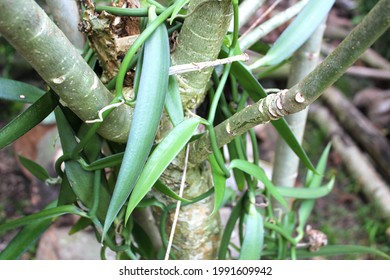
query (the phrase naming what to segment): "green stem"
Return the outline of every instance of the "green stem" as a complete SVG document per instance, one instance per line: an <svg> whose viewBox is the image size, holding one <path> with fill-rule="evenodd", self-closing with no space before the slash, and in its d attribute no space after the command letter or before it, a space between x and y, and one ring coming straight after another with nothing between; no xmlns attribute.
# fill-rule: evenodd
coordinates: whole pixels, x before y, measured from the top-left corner
<svg viewBox="0 0 390 280"><path fill-rule="evenodd" d="M127 69L133 57L138 50L150 35L156 30L159 25L164 23L164 22L172 13L176 6L172 5L162 12L156 19L151 22L139 36L130 48L126 54L119 69L116 81L116 92L115 90L116 97L122 96L122 92L124 79L126 75Z"/></svg>

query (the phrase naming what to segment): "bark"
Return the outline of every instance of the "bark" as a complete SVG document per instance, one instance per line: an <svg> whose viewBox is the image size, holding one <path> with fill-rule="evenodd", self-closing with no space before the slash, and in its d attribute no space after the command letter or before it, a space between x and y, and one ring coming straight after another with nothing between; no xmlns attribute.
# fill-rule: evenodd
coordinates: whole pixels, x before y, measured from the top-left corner
<svg viewBox="0 0 390 280"><path fill-rule="evenodd" d="M192 13L184 22L178 38L178 44L171 58L172 65L177 65L203 61L211 61L217 58L232 16L231 0L191 0L188 13ZM175 234L172 251L178 259L216 259L220 236L220 221L219 214L210 215L214 205L214 198L211 196L201 201L181 208ZM184 109L194 109L203 101L207 84L210 79L213 67L199 71L177 75L181 95ZM186 186L183 197L193 198L209 190L212 186L211 172L208 162L203 161L191 166L187 169ZM164 183L178 192L184 165L184 158L183 153L170 165L161 178ZM174 212L168 217L167 228L168 236L173 219ZM159 200L169 204L175 202L160 195Z"/></svg>
<svg viewBox="0 0 390 280"><path fill-rule="evenodd" d="M377 128L373 126L371 122L349 101L343 95L340 91L334 88L329 88L323 96L323 100L337 117L338 120L354 139L358 143L363 147L377 164L383 174L390 180L390 174L389 170L390 162L390 143Z"/></svg>
<svg viewBox="0 0 390 280"><path fill-rule="evenodd" d="M390 0L380 0L376 5L364 19L334 51L304 79L299 83L288 90L283 90L275 94L271 94L237 113L214 128L219 148L230 142L237 136L242 134L251 128L259 124L263 124L290 114L298 112L304 109L318 98L326 88L332 85L360 56L369 47L385 32L390 25ZM211 146L208 134L205 135L192 144L192 148L197 152L190 155L190 161L194 163L202 161L208 156L211 150Z"/></svg>
<svg viewBox="0 0 390 280"><path fill-rule="evenodd" d="M389 187L375 170L374 166L370 162L370 161L349 136L345 132L328 110L323 106L313 106L310 111L310 115L320 127L331 139L334 149L341 157L346 168L357 181L361 185L363 193L371 200L374 205L378 207L384 218L390 221L390 191Z"/></svg>
<svg viewBox="0 0 390 280"><path fill-rule="evenodd" d="M82 58L79 52L39 6L34 0L19 1L5 0L0 2L0 32L33 67L45 81L60 97L63 104L67 106L83 120L89 120L97 118L99 110L110 103L113 97L86 62ZM125 142L128 135L132 113L131 107L121 106L113 111L103 123L98 131L104 138L117 142Z"/></svg>
<svg viewBox="0 0 390 280"><path fill-rule="evenodd" d="M198 62L215 60L218 56L221 46L232 16L232 6L229 0L194 0L190 1L188 13L193 13L185 20L178 38L178 44L171 58L172 65L186 64L193 62ZM177 76L184 108L191 109L199 105L204 99L206 87L211 75L213 68L209 68L202 71L183 74Z"/></svg>

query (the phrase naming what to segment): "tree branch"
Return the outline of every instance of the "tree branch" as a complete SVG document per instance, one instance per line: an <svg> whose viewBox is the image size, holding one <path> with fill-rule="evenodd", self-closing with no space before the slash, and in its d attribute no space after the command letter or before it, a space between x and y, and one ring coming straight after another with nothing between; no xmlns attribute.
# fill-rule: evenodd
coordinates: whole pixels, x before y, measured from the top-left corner
<svg viewBox="0 0 390 280"><path fill-rule="evenodd" d="M45 81L60 97L63 103L67 106L84 121L97 118L99 110L109 104L113 97L86 62L82 58L77 50L61 31L50 19L34 0L19 1L5 0L0 2L0 32L33 67ZM113 111L103 123L98 131L104 138L117 142L125 142L128 135L132 112L128 106L121 106Z"/></svg>
<svg viewBox="0 0 390 280"><path fill-rule="evenodd" d="M239 112L215 127L215 131L219 148L231 141L238 135L242 134L251 128L259 124L263 124L290 114L301 111L318 98L326 88L333 84L359 57L368 48L385 32L390 25L390 0L380 0L365 18L333 52L302 81L290 89L281 91L275 94L269 95ZM211 144L210 144L208 133L192 144L192 148L197 152L191 153L190 162L194 163L204 161L211 152Z"/></svg>

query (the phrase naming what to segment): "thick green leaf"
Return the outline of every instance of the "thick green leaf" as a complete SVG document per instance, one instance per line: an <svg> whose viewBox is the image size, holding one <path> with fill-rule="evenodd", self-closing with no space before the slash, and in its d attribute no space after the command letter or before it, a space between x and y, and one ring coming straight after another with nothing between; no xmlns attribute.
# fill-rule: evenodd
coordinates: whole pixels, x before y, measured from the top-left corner
<svg viewBox="0 0 390 280"><path fill-rule="evenodd" d="M354 245L328 245L321 248L315 252L311 252L307 250L297 250L297 257L302 259L305 258L310 258L318 256L322 256L324 257L329 256L333 256L349 254L369 254L380 257L387 260L390 260L390 256L387 254L375 248L368 247L364 246Z"/></svg>
<svg viewBox="0 0 390 280"><path fill-rule="evenodd" d="M250 68L254 69L262 66L278 64L292 55L313 33L324 20L335 1L336 0L326 0L322 1L314 0L310 0L308 4L306 5L295 19L279 37L266 55L251 65Z"/></svg>
<svg viewBox="0 0 390 280"><path fill-rule="evenodd" d="M12 240L3 251L0 252L0 260L15 260L19 258L27 249L35 243L42 234L52 223L52 219L44 219L46 220L37 221L24 227Z"/></svg>
<svg viewBox="0 0 390 280"><path fill-rule="evenodd" d="M282 205L287 208L288 206L286 201L281 195L273 184L269 179L262 168L261 167L247 161L238 159L232 160L228 168L229 169L237 168L243 171L259 180L263 183L264 183L265 187L274 198L282 204L280 205Z"/></svg>
<svg viewBox="0 0 390 280"><path fill-rule="evenodd" d="M289 197L299 199L317 199L323 197L327 195L332 191L334 184L335 179L333 177L326 185L316 188L295 188L278 186L276 188L281 195L285 197Z"/></svg>
<svg viewBox="0 0 390 280"><path fill-rule="evenodd" d="M118 153L104 157L95 161L90 164L89 165L83 162L82 165L85 170L92 171L105 168L117 166L121 164L123 159L124 153L125 152L120 152L122 153Z"/></svg>
<svg viewBox="0 0 390 280"><path fill-rule="evenodd" d="M241 86L249 95L252 100L256 102L262 98L265 98L267 95L265 91L261 85L253 75L250 70L246 67L244 63L238 61L232 63L231 73L237 80ZM284 118L271 122L277 131L280 136L285 140L288 145L294 152L308 169L315 171L315 167L311 162L303 148L288 125ZM223 48L220 54L222 58L223 57L227 57L228 53L227 49Z"/></svg>
<svg viewBox="0 0 390 280"><path fill-rule="evenodd" d="M54 109L58 104L58 99L56 95L50 91L49 91L40 98L28 108L0 130L0 150L6 146L14 141L23 135L30 130L48 116Z"/></svg>
<svg viewBox="0 0 390 280"><path fill-rule="evenodd" d="M44 95L45 91L42 90L34 86L21 82L4 78L0 78L0 99L4 99L4 100L21 102L26 103L33 103L37 101L41 97Z"/></svg>
<svg viewBox="0 0 390 280"><path fill-rule="evenodd" d="M92 222L89 218L81 217L72 227L69 232L69 236L70 235L74 234L84 229L92 224Z"/></svg>
<svg viewBox="0 0 390 280"><path fill-rule="evenodd" d="M70 185L74 193L86 207L92 207L93 201L94 172L84 170L80 164L80 163L74 160L65 161L65 172ZM76 146L77 144L73 130L59 107L55 112L61 143L64 154L70 154ZM99 206L97 212L97 216L101 222L104 220L110 199L110 196L107 189L102 182L100 187L99 202Z"/></svg>
<svg viewBox="0 0 390 280"><path fill-rule="evenodd" d="M154 259L156 253L153 247L153 243L150 239L148 234L144 231L142 227L135 222L133 226L132 235L136 244L139 244L138 248L137 248L144 260L145 259Z"/></svg>
<svg viewBox="0 0 390 280"><path fill-rule="evenodd" d="M43 219L45 220L37 221L26 226L20 231L17 234L8 244L4 250L0 252L0 260L14 260L19 258L29 247L33 245L42 234L52 223L52 219ZM51 202L46 208L47 209L55 207L55 202Z"/></svg>
<svg viewBox="0 0 390 280"><path fill-rule="evenodd" d="M104 224L102 239L104 239L106 233L111 226L115 218L126 201L135 186L151 150L160 121L168 89L169 67L169 46L167 30L165 24L160 24L147 39L144 44L144 55L138 93L125 153L112 196ZM149 19L148 28L158 21L153 9L149 9ZM138 39L142 36L146 36L144 31ZM118 79L116 90L119 90Z"/></svg>
<svg viewBox="0 0 390 280"><path fill-rule="evenodd" d="M226 178L222 170L219 166L213 154L212 153L209 157L210 162L212 171L212 174L214 186L214 192L215 196L214 201L214 208L211 215L212 215L219 210L219 209L222 205L225 193L226 185Z"/></svg>
<svg viewBox="0 0 390 280"><path fill-rule="evenodd" d="M200 122L200 118L191 118L182 122L173 129L157 146L149 158L131 194L126 213L126 220L129 218L131 213L137 205L152 187L169 164L178 154L184 147L194 133Z"/></svg>
<svg viewBox="0 0 390 280"><path fill-rule="evenodd" d="M87 217L87 214L80 209L73 205L65 205L47 209L43 210L37 213L14 220L1 225L0 226L0 233L22 226L30 224L47 219L60 216L67 214L72 214L80 216Z"/></svg>
<svg viewBox="0 0 390 280"><path fill-rule="evenodd" d="M222 235L220 246L219 245L218 258L220 260L224 260L226 259L226 255L232 234L237 221L241 215L241 214L243 210L243 205L242 203L243 195L233 208L231 212Z"/></svg>
<svg viewBox="0 0 390 280"><path fill-rule="evenodd" d="M251 203L249 207L249 212L245 218L245 230L244 237L242 245L240 252L240 260L256 260L260 259L262 251L264 239L264 231L263 220L261 214L257 212L256 207Z"/></svg>
<svg viewBox="0 0 390 280"><path fill-rule="evenodd" d="M245 177L242 171L238 169L233 169L233 173L236 183L237 187L241 192L244 188L245 184ZM227 144L229 155L230 160L236 159L240 158L238 156L238 151L237 153L236 147L234 142L231 142Z"/></svg>
<svg viewBox="0 0 390 280"><path fill-rule="evenodd" d="M172 190L167 186L159 180L157 180L155 184L154 183L153 188L166 195L176 200L179 200L183 202L189 202L191 201L184 198L183 198L178 195Z"/></svg>
<svg viewBox="0 0 390 280"><path fill-rule="evenodd" d="M21 163L27 170L31 172L31 174L40 180L40 181L45 182L46 180L50 179L50 175L48 173L46 169L45 169L37 163L31 160L20 155L18 155L19 159Z"/></svg>
<svg viewBox="0 0 390 280"><path fill-rule="evenodd" d="M291 236L287 230L276 224L264 221L264 227L268 229L272 230L280 234L281 236L292 244L294 245L297 243L295 239Z"/></svg>
<svg viewBox="0 0 390 280"><path fill-rule="evenodd" d="M170 77L169 75L168 91L167 96L165 102L165 108L173 125L175 126L177 125L184 120L184 117L182 104L179 90L177 81L176 76L172 75Z"/></svg>
<svg viewBox="0 0 390 280"><path fill-rule="evenodd" d="M62 179L60 190L58 198L58 205L72 204L72 203L76 202L77 198L71 187L71 186L67 177L66 174L63 174Z"/></svg>

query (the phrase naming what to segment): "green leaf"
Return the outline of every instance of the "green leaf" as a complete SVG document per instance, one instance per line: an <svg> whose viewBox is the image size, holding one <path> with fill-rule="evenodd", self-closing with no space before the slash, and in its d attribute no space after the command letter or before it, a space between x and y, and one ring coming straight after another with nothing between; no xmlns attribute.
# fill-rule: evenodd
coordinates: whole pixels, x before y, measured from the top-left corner
<svg viewBox="0 0 390 280"><path fill-rule="evenodd" d="M43 232L47 230L49 226L53 223L52 219L46 219L44 220L35 222L26 226L21 230L17 234L8 244L4 250L0 252L0 260L15 260L19 258L29 247L33 245L42 234ZM46 208L47 209L55 207L55 202L51 202Z"/></svg>
<svg viewBox="0 0 390 280"><path fill-rule="evenodd" d="M297 257L302 259L306 258L310 258L318 256L333 256L349 254L369 254L380 257L384 259L390 260L390 256L387 254L375 248L368 247L364 246L354 245L328 245L321 248L315 252L310 252L307 250L297 250Z"/></svg>
<svg viewBox="0 0 390 280"><path fill-rule="evenodd" d="M183 198L178 195L172 190L167 186L159 180L157 180L153 186L153 188L166 195L176 200L179 200L183 202L189 202L191 201L184 198Z"/></svg>
<svg viewBox="0 0 390 280"><path fill-rule="evenodd" d="M238 169L233 169L233 174L236 182L237 188L241 191L243 191L245 184L245 177L242 171ZM233 142L231 142L227 144L229 155L230 160L237 159L239 158L235 143Z"/></svg>
<svg viewBox="0 0 390 280"><path fill-rule="evenodd" d="M125 152L120 152L122 153L118 153L111 155L105 157L97 160L88 165L89 164L84 163L82 164L84 169L90 171L92 171L100 169L117 166L121 164L123 159L124 153Z"/></svg>
<svg viewBox="0 0 390 280"><path fill-rule="evenodd" d="M220 247L219 245L218 258L220 260L224 260L226 259L226 255L232 234L236 223L238 219L241 215L243 209L243 205L242 203L243 195L233 208L231 212L228 220L225 226L221 240Z"/></svg>
<svg viewBox="0 0 390 280"><path fill-rule="evenodd" d="M177 81L176 76L172 75L169 78L168 87L168 91L165 102L165 108L173 125L175 126L177 125L184 120L184 117L182 104L178 85Z"/></svg>
<svg viewBox="0 0 390 280"><path fill-rule="evenodd" d="M58 99L56 95L50 91L48 91L40 98L28 108L0 130L0 150L6 146L14 141L23 135L30 130L48 116L54 109L58 104Z"/></svg>
<svg viewBox="0 0 390 280"><path fill-rule="evenodd" d="M263 246L264 238L264 231L263 220L261 214L257 212L256 207L252 204L250 204L249 209L249 213L245 217L245 230L244 237L242 245L240 252L240 260L259 260L261 256Z"/></svg>
<svg viewBox="0 0 390 280"><path fill-rule="evenodd" d="M320 187L325 170L328 156L329 154L331 145L329 143L324 150L317 165L317 174L314 174L310 171L308 171L308 178L311 178L307 182L307 189L315 189ZM295 239L300 240L304 235L304 228L309 217L315 204L315 199L309 199L304 201L303 201L299 207L298 212L298 218L299 222L297 228L298 235Z"/></svg>
<svg viewBox="0 0 390 280"><path fill-rule="evenodd" d="M333 177L326 185L316 188L300 188L284 187L280 186L276 187L276 188L281 195L285 197L289 197L299 199L317 199L323 197L327 195L332 191L334 184L335 179Z"/></svg>
<svg viewBox="0 0 390 280"><path fill-rule="evenodd" d="M72 235L84 229L92 224L92 222L89 218L81 217L72 227L69 232L69 235Z"/></svg>
<svg viewBox="0 0 390 280"><path fill-rule="evenodd" d="M11 101L14 101L26 103L33 103L37 101L41 97L46 93L42 90L34 86L21 82L4 78L0 78L0 99Z"/></svg>
<svg viewBox="0 0 390 280"><path fill-rule="evenodd" d="M41 181L44 182L49 179L50 179L50 175L48 173L46 169L45 169L37 163L31 160L20 155L18 155L18 157L21 163L27 170L31 172L31 174L37 178Z"/></svg>
<svg viewBox="0 0 390 280"><path fill-rule="evenodd" d="M143 259L154 259L155 257L155 251L153 247L153 243L150 239L149 236L140 225L135 222L133 226L132 235L136 244L139 244L138 249L140 252Z"/></svg>
<svg viewBox="0 0 390 280"><path fill-rule="evenodd" d="M24 227L12 240L3 251L0 252L0 260L15 260L19 258L29 247L33 245L47 228L52 224L52 220L47 220L37 221Z"/></svg>
<svg viewBox="0 0 390 280"><path fill-rule="evenodd" d="M229 169L237 168L245 172L259 180L264 183L265 187L274 198L281 203L284 207L288 208L288 205L286 201L277 190L275 186L273 184L269 179L262 168L261 167L249 162L248 162L244 160L236 159L232 161L231 162L228 168Z"/></svg>
<svg viewBox="0 0 390 280"><path fill-rule="evenodd" d="M211 214L212 215L219 210L219 209L222 205L225 193L226 185L226 178L223 171L222 170L219 166L213 154L212 153L209 157L210 162L212 171L212 174L214 186L214 192L215 196L214 201L214 208Z"/></svg>
<svg viewBox="0 0 390 280"><path fill-rule="evenodd" d="M256 102L262 98L265 98L267 95L265 91L261 85L253 75L250 70L246 67L244 63L238 61L232 63L231 73L237 80L241 86L249 95L252 100ZM315 172L315 168L301 145L290 128L287 122L283 118L271 122L279 134L307 168ZM228 53L227 49L223 48L220 54L221 57L227 57Z"/></svg>
<svg viewBox="0 0 390 280"><path fill-rule="evenodd" d="M335 0L320 1L316 0L310 0L308 4L306 5L295 19L278 38L266 55L251 65L249 69L254 69L262 66L278 64L292 55L313 33L324 20L335 1Z"/></svg>
<svg viewBox="0 0 390 280"><path fill-rule="evenodd" d="M125 221L129 218L131 213L137 205L152 187L169 164L178 154L184 147L194 133L200 122L200 118L191 118L182 122L171 131L157 146L149 158L131 194L127 208Z"/></svg>
<svg viewBox="0 0 390 280"><path fill-rule="evenodd" d="M73 205L65 205L47 209L43 210L37 213L14 220L1 225L0 226L0 233L16 228L22 226L34 223L40 221L60 216L67 214L72 214L84 217L87 217L87 214L80 209Z"/></svg>
<svg viewBox="0 0 390 280"><path fill-rule="evenodd" d="M175 7L170 18L169 24L172 25L173 21L176 17L177 15L180 11L189 1L190 0L179 0L175 1Z"/></svg>
<svg viewBox="0 0 390 280"><path fill-rule="evenodd" d="M135 186L151 150L160 122L167 93L170 61L168 36L165 24L160 24L147 39L144 44L144 55L138 93L126 148L124 156L109 206L104 224L102 236L102 240L122 207ZM159 19L152 20L157 17L152 7L149 10L149 20L148 27L153 26ZM120 80L118 78L116 90L119 91L118 83ZM146 34L143 32L137 40Z"/></svg>
<svg viewBox="0 0 390 280"><path fill-rule="evenodd" d="M67 160L65 163L65 174L74 193L86 207L92 207L93 201L94 172L84 170L78 162L74 160ZM73 130L61 110L58 107L55 112L61 144L63 149L64 154L70 154L76 146L77 144ZM102 182L100 188L100 195L99 206L97 212L97 216L101 222L104 220L110 199L110 196L107 189Z"/></svg>

